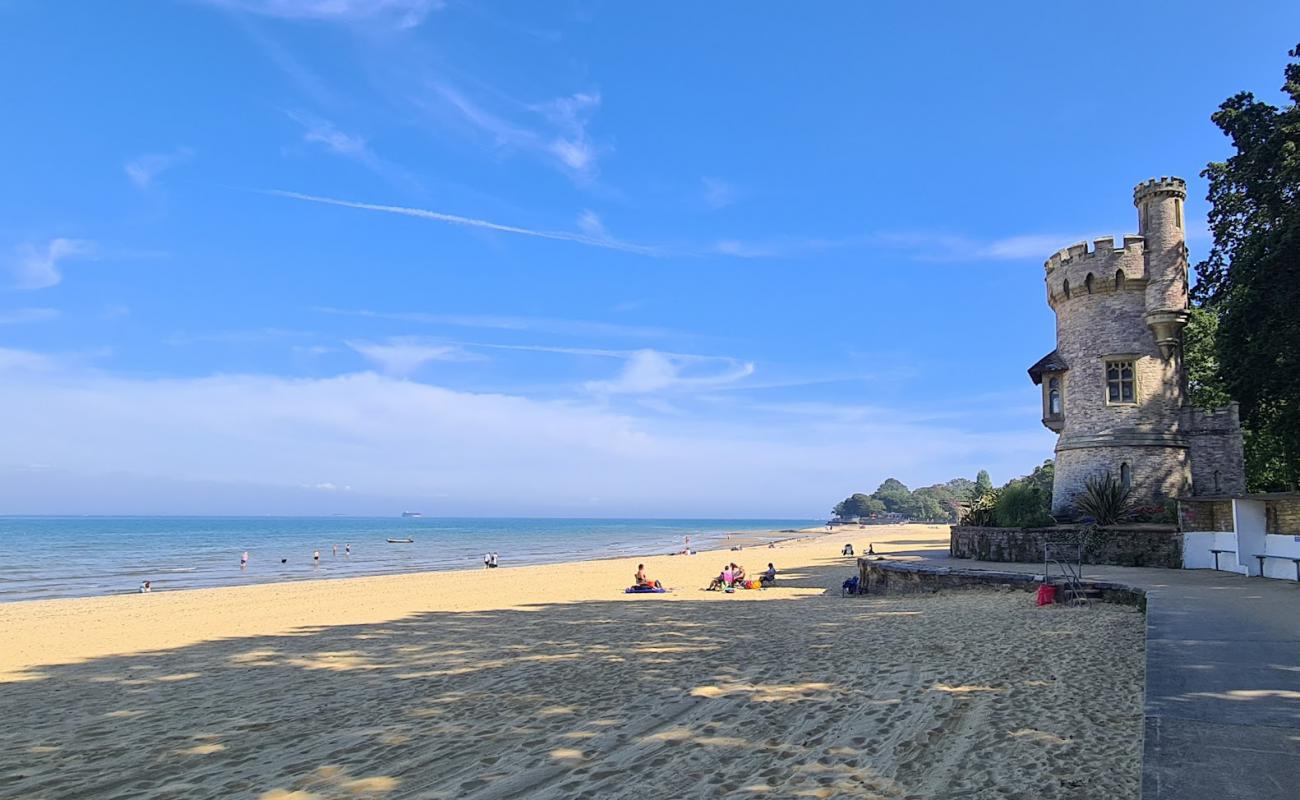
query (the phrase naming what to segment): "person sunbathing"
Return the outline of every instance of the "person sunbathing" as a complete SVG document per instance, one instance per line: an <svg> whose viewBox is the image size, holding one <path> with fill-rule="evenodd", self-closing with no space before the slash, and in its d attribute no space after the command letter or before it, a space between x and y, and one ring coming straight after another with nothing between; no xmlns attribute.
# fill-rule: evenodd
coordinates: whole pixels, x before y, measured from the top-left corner
<svg viewBox="0 0 1300 800"><path fill-rule="evenodd" d="M646 566L642 563L638 563L637 568L637 574L632 577L636 582L636 588L641 589L662 589L664 585L657 580L650 580L650 576L646 576Z"/></svg>
<svg viewBox="0 0 1300 800"><path fill-rule="evenodd" d="M733 563L731 564L732 578L732 585L743 585L746 579L746 573L743 567Z"/></svg>

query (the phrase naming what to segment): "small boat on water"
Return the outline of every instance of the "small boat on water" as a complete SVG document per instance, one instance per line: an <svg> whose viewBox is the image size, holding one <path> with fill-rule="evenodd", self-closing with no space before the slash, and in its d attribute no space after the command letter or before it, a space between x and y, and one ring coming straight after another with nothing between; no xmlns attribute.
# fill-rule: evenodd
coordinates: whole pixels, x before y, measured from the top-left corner
<svg viewBox="0 0 1300 800"><path fill-rule="evenodd" d="M405 518L418 518L423 516L422 512L414 511L403 511L401 516Z"/></svg>
<svg viewBox="0 0 1300 800"><path fill-rule="evenodd" d="M406 544L413 543L415 539L407 537L409 538L388 538L386 541L391 544Z"/></svg>

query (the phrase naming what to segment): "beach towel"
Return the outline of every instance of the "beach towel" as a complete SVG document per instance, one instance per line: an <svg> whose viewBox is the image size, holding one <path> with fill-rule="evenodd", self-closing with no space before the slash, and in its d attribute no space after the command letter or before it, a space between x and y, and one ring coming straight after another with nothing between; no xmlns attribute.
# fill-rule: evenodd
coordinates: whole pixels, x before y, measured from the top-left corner
<svg viewBox="0 0 1300 800"><path fill-rule="evenodd" d="M625 593L633 594L640 593L664 593L668 590L659 586L634 586L625 589Z"/></svg>

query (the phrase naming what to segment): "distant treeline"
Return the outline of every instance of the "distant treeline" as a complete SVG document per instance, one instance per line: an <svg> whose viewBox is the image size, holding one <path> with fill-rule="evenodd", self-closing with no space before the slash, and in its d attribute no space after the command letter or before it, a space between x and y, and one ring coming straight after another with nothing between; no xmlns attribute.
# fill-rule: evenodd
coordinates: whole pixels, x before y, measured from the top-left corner
<svg viewBox="0 0 1300 800"><path fill-rule="evenodd" d="M869 519L888 514L897 514L914 521L938 523L957 523L971 508L1001 506L1007 518L1004 523L1018 525L1051 524L1050 509L1054 462L1049 459L1027 476L1014 479L999 489L995 489L987 470L981 470L973 481L965 478L955 478L946 482L912 490L896 478L888 478L871 494L855 493L834 506L832 514L841 519Z"/></svg>

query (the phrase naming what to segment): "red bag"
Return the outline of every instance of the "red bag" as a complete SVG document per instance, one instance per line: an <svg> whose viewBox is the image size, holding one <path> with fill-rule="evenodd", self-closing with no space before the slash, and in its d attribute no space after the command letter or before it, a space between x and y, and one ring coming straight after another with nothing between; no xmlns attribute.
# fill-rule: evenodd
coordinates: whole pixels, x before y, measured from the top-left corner
<svg viewBox="0 0 1300 800"><path fill-rule="evenodd" d="M1037 591L1036 605L1040 606L1049 605L1055 602L1056 587L1049 584L1041 584Z"/></svg>

